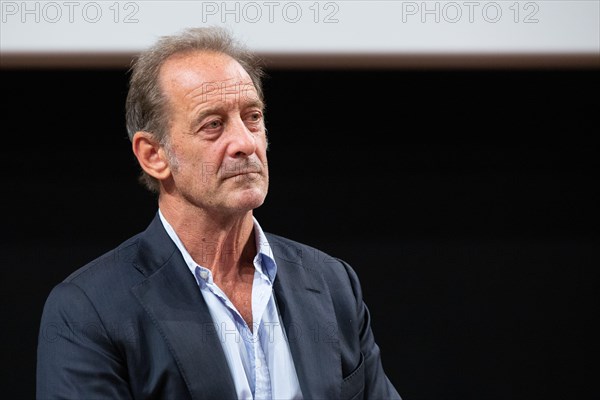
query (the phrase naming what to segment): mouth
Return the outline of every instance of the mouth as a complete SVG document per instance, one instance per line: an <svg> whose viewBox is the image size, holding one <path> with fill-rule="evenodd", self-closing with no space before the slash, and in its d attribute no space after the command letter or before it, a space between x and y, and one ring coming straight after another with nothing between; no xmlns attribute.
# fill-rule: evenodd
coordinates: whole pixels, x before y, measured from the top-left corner
<svg viewBox="0 0 600 400"><path fill-rule="evenodd" d="M232 173L225 174L224 179L229 179L238 177L247 176L254 174L256 174L260 175L262 171L258 170L239 170L241 171L236 171Z"/></svg>
<svg viewBox="0 0 600 400"><path fill-rule="evenodd" d="M256 161L247 160L247 162L240 163L234 164L225 164L221 166L220 171L222 179L226 180L232 178L245 179L256 178L264 174L264 170L263 165Z"/></svg>

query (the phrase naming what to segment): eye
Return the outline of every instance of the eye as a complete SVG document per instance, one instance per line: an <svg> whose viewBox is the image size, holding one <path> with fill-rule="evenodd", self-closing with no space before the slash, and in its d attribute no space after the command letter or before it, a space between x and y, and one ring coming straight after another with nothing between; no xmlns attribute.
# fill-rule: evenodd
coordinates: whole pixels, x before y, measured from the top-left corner
<svg viewBox="0 0 600 400"><path fill-rule="evenodd" d="M203 128L204 129L212 130L219 129L223 126L222 121L218 120L212 120L204 125Z"/></svg>
<svg viewBox="0 0 600 400"><path fill-rule="evenodd" d="M260 121L260 120L262 117L261 113L257 112L254 112L250 114L250 117L249 117L251 121L256 122Z"/></svg>
<svg viewBox="0 0 600 400"><path fill-rule="evenodd" d="M263 114L259 111L252 111L247 114L245 118L245 123L248 129L253 132L257 132L261 130L262 128L263 118Z"/></svg>
<svg viewBox="0 0 600 400"><path fill-rule="evenodd" d="M255 125L259 124L262 120L263 118L263 114L259 111L254 111L249 113L248 113L245 118L246 122L250 124Z"/></svg>

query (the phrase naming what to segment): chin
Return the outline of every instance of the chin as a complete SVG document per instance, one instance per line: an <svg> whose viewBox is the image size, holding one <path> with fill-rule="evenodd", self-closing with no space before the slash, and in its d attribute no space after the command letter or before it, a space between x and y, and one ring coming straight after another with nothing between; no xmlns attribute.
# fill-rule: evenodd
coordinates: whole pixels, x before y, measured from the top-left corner
<svg viewBox="0 0 600 400"><path fill-rule="evenodd" d="M248 211L260 207L264 203L266 196L266 191L254 189L255 190L247 190L241 193L236 197L235 202L234 208L240 210L244 210Z"/></svg>

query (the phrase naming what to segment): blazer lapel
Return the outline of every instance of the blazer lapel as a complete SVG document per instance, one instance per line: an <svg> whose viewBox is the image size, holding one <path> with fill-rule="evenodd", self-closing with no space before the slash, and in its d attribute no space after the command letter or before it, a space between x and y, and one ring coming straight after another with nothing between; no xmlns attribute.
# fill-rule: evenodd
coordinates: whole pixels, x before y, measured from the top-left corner
<svg viewBox="0 0 600 400"><path fill-rule="evenodd" d="M194 399L235 399L236 395L234 383L218 335L207 306L199 290L195 280L177 249L163 229L160 219L156 218L142 237L140 245L140 260L135 264L138 269L148 276L146 280L131 289L165 340Z"/></svg>
<svg viewBox="0 0 600 400"><path fill-rule="evenodd" d="M287 245L269 235L269 243L272 248L278 268L274 288L278 308L284 325L302 392L304 398L340 398L340 386L331 382L342 382L341 358L337 323L330 294L319 271L310 267L314 264L311 259L317 254L299 254Z"/></svg>

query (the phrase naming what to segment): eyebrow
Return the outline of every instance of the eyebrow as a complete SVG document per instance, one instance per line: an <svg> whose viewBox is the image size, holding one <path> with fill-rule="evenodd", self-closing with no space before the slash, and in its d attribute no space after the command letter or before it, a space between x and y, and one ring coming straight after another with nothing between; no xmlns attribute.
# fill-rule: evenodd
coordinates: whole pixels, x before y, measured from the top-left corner
<svg viewBox="0 0 600 400"><path fill-rule="evenodd" d="M197 115L193 119L191 123L191 127L194 128L198 126L207 116L215 114L219 114L225 107L221 104L222 105L210 107L202 111ZM243 103L241 109L250 108L258 108L262 111L264 111L265 104L262 100L258 99L253 99L245 103Z"/></svg>

